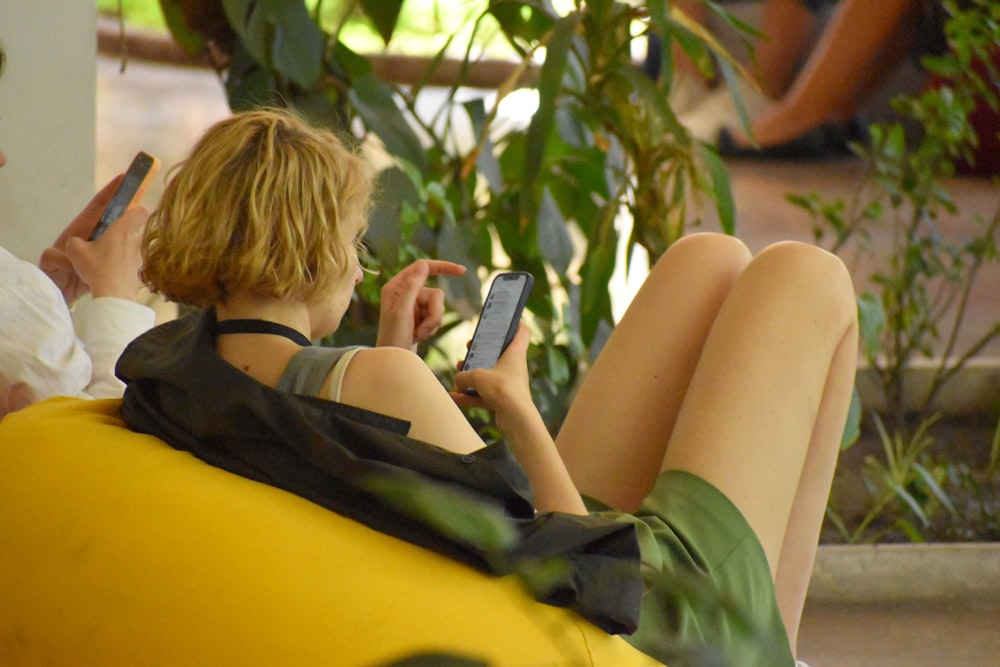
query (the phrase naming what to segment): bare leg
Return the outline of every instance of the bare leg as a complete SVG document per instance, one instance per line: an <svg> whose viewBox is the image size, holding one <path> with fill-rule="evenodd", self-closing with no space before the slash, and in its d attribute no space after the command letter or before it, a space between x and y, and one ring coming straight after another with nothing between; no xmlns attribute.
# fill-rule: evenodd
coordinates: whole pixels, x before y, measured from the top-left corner
<svg viewBox="0 0 1000 667"><path fill-rule="evenodd" d="M785 142L829 121L842 120L854 114L862 97L871 91L872 86L882 81L887 70L898 62L901 52L897 45L900 40L902 20L912 11L915 0L842 0L816 48L788 92L777 105L754 120L752 126L754 138L763 147Z"/></svg>
<svg viewBox="0 0 1000 667"><path fill-rule="evenodd" d="M603 353L610 363L596 364L581 391L582 411L575 405L558 440L580 489L622 509L632 509L635 494L649 487L649 461L663 450L663 469L687 470L714 485L739 508L761 542L770 564L781 612L794 650L804 598L852 388L857 352L856 308L850 276L837 258L811 245L788 243L770 247L753 260L735 280L717 281L712 305L695 312L676 311L676 320L657 311L676 307L677 291L694 287L705 275L696 272L689 283L674 277L674 259L690 259L686 253L667 254L650 276L644 300L634 302ZM707 335L704 344L688 341L686 350L676 358L658 351L678 343L661 341L661 333L672 329ZM630 352L630 347L646 351L654 341L656 351ZM629 389L627 379L636 378L637 388ZM674 383L661 380L676 373Z"/></svg>
<svg viewBox="0 0 1000 667"><path fill-rule="evenodd" d="M786 93L793 81L798 68L807 55L816 37L817 21L812 12L799 0L768 0L764 4L760 30L767 38L758 43L755 48L758 65L758 79L765 94L772 99L778 99Z"/></svg>
<svg viewBox="0 0 1000 667"><path fill-rule="evenodd" d="M779 99L789 88L801 63L805 60L816 37L817 21L813 13L799 0L767 0L764 4L760 28L765 38L754 43L753 47L758 65L758 81L769 99ZM704 24L710 19L706 6L697 0L676 0L674 6L699 23ZM674 45L674 57L679 71L690 76L700 76L696 68L680 47Z"/></svg>
<svg viewBox="0 0 1000 667"><path fill-rule="evenodd" d="M758 536L773 571L778 602L794 649L804 596L846 417L857 359L857 324L853 287L847 271L837 258L809 245L787 243L770 247L751 262L719 314L686 397L664 460L664 468L688 470L713 484L737 505Z"/></svg>
<svg viewBox="0 0 1000 667"><path fill-rule="evenodd" d="M667 442L706 338L718 311L732 286L751 258L749 250L736 238L715 234L694 234L674 243L653 269L585 379L558 434L556 444L579 490L612 506L627 510L637 509L658 476ZM617 441L621 447L608 447Z"/></svg>

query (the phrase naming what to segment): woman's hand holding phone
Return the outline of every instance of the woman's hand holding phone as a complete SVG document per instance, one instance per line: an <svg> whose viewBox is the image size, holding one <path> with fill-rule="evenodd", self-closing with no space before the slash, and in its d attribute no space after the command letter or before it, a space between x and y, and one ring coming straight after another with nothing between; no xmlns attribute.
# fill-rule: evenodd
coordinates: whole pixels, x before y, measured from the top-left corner
<svg viewBox="0 0 1000 667"><path fill-rule="evenodd" d="M59 288L68 304L72 304L81 296L90 291L96 296L117 296L134 300L141 285L139 277L139 249L142 229L150 213L137 204L161 165L158 159L141 151L133 160L126 172L117 176L104 186L61 233L52 246L43 251L38 265ZM115 234L113 240L106 242L100 239L117 219L127 217L129 221L121 232Z"/></svg>
<svg viewBox="0 0 1000 667"><path fill-rule="evenodd" d="M86 286L94 297L115 297L134 301L143 285L140 275L142 262L141 249L144 228L151 212L140 206L132 206L96 241L87 241L80 237L72 237L67 241L66 254L77 276Z"/></svg>
<svg viewBox="0 0 1000 667"><path fill-rule="evenodd" d="M42 252L38 265L59 288L68 304L72 304L89 289L85 281L81 280L66 252L67 243L73 238L86 239L94 228L125 175L119 174L102 188L60 234L51 246Z"/></svg>
<svg viewBox="0 0 1000 667"><path fill-rule="evenodd" d="M88 236L88 240L93 241L97 239L130 208L140 203L145 192L151 182L160 169L160 163L159 159L141 150L134 158Z"/></svg>
<svg viewBox="0 0 1000 667"><path fill-rule="evenodd" d="M527 353L530 335L527 325L520 321L515 335L495 366L461 371L455 375L456 391L450 394L460 407L484 407L493 411L496 424L530 479L538 510L586 514L587 510L573 483L531 395L527 362ZM475 389L475 395L470 395L467 389Z"/></svg>
<svg viewBox="0 0 1000 667"><path fill-rule="evenodd" d="M527 352L531 334L527 326L521 321L511 342L494 367L469 370L462 368L455 376L455 391L450 393L459 407L483 407L494 412L498 428L506 434L506 426L516 421L519 413L530 412L538 413L531 396L527 364Z"/></svg>

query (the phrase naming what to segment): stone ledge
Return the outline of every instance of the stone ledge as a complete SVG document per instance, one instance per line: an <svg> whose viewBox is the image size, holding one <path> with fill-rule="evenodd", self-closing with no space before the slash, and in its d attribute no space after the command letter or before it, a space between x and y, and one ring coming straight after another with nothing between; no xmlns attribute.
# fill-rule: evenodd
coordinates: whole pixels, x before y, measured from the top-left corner
<svg viewBox="0 0 1000 667"><path fill-rule="evenodd" d="M808 593L809 602L844 604L946 602L960 601L965 604L1000 604L1000 542L968 543L889 544L877 545L824 545L820 547Z"/></svg>
<svg viewBox="0 0 1000 667"><path fill-rule="evenodd" d="M945 385L931 405L931 410L940 410L943 414L955 416L988 413L995 413L1000 406L1000 359L993 357L975 357L967 362ZM939 362L935 359L914 360L904 379L904 395L911 397L926 396ZM881 409L883 405L874 371L863 364L858 366L857 388L865 409ZM918 406L910 405L912 409Z"/></svg>

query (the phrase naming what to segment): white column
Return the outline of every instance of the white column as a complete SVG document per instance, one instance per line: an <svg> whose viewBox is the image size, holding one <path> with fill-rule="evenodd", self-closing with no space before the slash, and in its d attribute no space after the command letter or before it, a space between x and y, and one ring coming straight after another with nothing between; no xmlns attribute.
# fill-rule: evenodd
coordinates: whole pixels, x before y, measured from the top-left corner
<svg viewBox="0 0 1000 667"><path fill-rule="evenodd" d="M33 262L94 193L95 167L96 10L94 4L77 0L3 0L0 4L0 39L7 57L6 69L0 78L0 146L9 161L0 171L0 244L18 256Z"/></svg>

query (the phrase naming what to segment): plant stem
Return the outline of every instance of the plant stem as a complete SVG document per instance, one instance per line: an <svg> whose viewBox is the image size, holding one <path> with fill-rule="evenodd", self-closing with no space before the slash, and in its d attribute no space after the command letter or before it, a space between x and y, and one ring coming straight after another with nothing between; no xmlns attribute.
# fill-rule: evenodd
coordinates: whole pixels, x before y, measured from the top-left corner
<svg viewBox="0 0 1000 667"><path fill-rule="evenodd" d="M949 369L947 362L957 343L958 334L968 307L972 287L985 258L985 253L979 253L974 259L963 288L961 297L955 321L951 329L949 338L927 395L924 401L925 406L929 404L952 375L983 347L994 338L1000 334L1000 323L996 324L990 331L972 346ZM1000 207L998 207L983 237L991 240L1000 223Z"/></svg>

